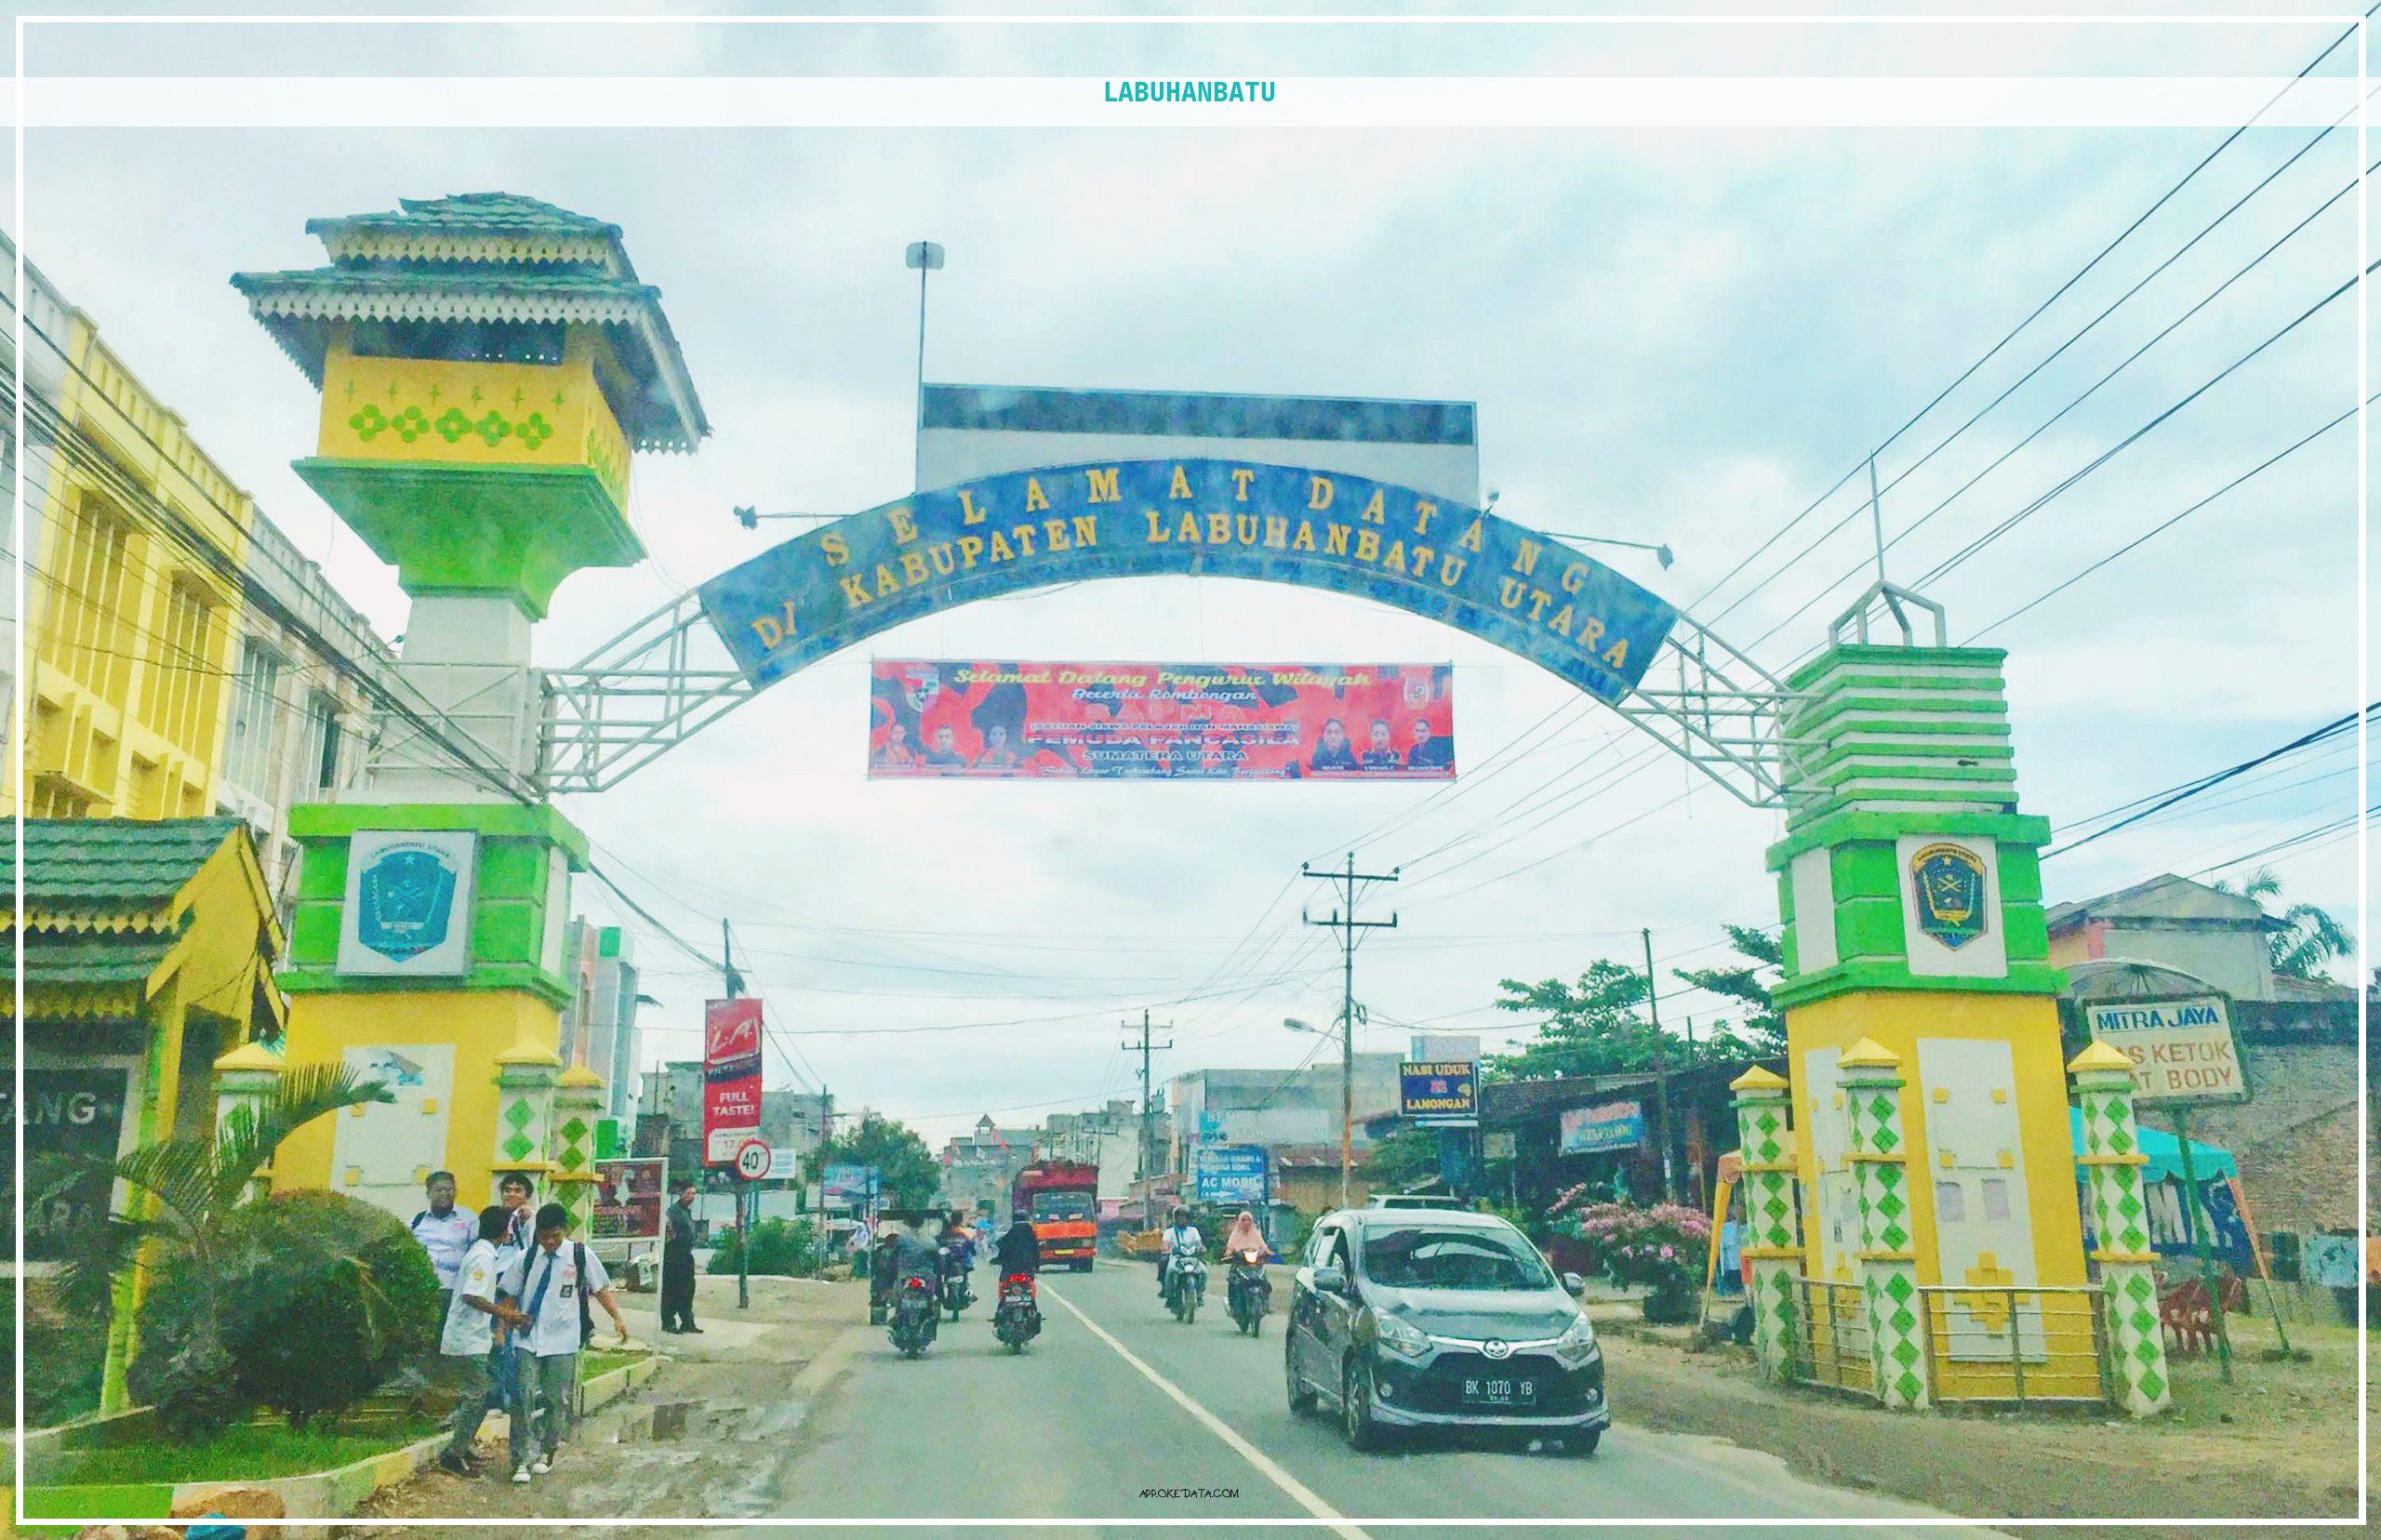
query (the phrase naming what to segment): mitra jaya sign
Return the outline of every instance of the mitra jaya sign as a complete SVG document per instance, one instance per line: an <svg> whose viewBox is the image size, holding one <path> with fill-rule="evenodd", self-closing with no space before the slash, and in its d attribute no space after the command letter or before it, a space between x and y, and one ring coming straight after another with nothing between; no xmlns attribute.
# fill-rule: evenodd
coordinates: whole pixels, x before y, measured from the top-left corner
<svg viewBox="0 0 2381 1540"><path fill-rule="evenodd" d="M2139 1105L2243 1102L2250 1097L2225 999L2214 995L2162 1000L2129 1000L2090 1004L2085 1008L2089 1034L2121 1051L2133 1060L2137 1085L2135 1101Z"/></svg>
<svg viewBox="0 0 2381 1540"><path fill-rule="evenodd" d="M1567 545L1485 511L1366 478L1270 464L1171 458L1080 464L992 476L858 512L780 545L702 585L699 602L749 682L762 686L893 626L971 601L1082 578L1197 573L1284 582L1365 597L1457 627L1530 658L1608 703L1640 683L1678 617L1669 604Z"/></svg>

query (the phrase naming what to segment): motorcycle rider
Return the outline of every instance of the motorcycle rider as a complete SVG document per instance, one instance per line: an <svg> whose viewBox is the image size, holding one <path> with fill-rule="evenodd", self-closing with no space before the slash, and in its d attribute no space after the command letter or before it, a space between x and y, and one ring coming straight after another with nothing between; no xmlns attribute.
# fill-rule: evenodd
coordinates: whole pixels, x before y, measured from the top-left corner
<svg viewBox="0 0 2381 1540"><path fill-rule="evenodd" d="M1037 1275L1040 1268L1040 1256L1038 1238L1030 1221L1021 1215L1014 1220L1010 1228L1000 1237L995 1253L1000 1276L1004 1279L1014 1274Z"/></svg>
<svg viewBox="0 0 2381 1540"><path fill-rule="evenodd" d="M1189 1209L1177 1204L1170 1211L1168 1227L1162 1239L1158 1283L1159 1296L1165 1299L1167 1284L1178 1258L1200 1259L1204 1253L1204 1238L1195 1225L1191 1224Z"/></svg>
<svg viewBox="0 0 2381 1540"><path fill-rule="evenodd" d="M1235 1261L1246 1254L1254 1252L1260 1261L1270 1252L1250 1211L1243 1210L1235 1217L1229 1231L1224 1249L1227 1261Z"/></svg>
<svg viewBox="0 0 2381 1540"><path fill-rule="evenodd" d="M916 1226L901 1226L890 1246L891 1261L888 1269L888 1280L891 1290L896 1293L911 1278L923 1279L939 1293L941 1250L928 1236L932 1223L931 1219L922 1219ZM876 1243L882 1247L885 1242L881 1233Z"/></svg>

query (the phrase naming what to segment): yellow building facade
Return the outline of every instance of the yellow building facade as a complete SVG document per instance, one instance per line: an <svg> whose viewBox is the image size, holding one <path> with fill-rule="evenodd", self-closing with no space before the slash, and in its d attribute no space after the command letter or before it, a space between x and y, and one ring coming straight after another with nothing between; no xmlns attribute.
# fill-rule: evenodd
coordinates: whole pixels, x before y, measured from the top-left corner
<svg viewBox="0 0 2381 1540"><path fill-rule="evenodd" d="M16 754L0 770L0 794L10 811L34 817L185 817L212 816L238 657L239 572L247 561L253 501L189 436L182 418L142 385L80 310L63 312L55 398L26 397L30 429L54 436L28 473L25 722L21 781Z"/></svg>

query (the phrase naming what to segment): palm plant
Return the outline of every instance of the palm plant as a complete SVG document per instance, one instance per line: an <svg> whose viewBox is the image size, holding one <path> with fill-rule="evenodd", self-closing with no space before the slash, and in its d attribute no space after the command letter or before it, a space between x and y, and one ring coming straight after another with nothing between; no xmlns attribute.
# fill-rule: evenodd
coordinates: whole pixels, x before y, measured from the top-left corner
<svg viewBox="0 0 2381 1540"><path fill-rule="evenodd" d="M110 1162L108 1175L147 1199L129 1213L110 1215L104 1224L91 1227L70 1245L62 1281L67 1299L86 1301L107 1298L120 1280L168 1255L211 1255L225 1218L248 1196L283 1141L308 1122L355 1105L393 1102L393 1095L381 1080L362 1078L350 1067L327 1063L289 1066L272 1092L226 1114L211 1138L181 1135L136 1148Z"/></svg>
<svg viewBox="0 0 2381 1540"><path fill-rule="evenodd" d="M2283 907L2280 917L2285 928L2274 930L2266 936L2271 968L2275 974L2301 980L2314 981L2323 979L2325 963L2352 955L2355 944L2351 933L2326 910L2313 904L2303 902ZM2213 884L2217 890L2264 903L2281 903L2282 883L2270 869L2260 869L2236 888L2226 879Z"/></svg>

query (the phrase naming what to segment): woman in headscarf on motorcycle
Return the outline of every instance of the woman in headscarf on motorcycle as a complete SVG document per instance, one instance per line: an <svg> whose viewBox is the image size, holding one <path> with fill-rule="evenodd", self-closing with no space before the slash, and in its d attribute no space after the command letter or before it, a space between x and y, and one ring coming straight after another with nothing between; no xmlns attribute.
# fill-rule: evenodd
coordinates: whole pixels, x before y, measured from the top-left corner
<svg viewBox="0 0 2381 1540"><path fill-rule="evenodd" d="M1247 1253L1254 1252L1262 1259L1270 1255L1270 1249L1258 1228L1250 1212L1243 1209L1230 1225L1224 1249L1226 1259L1235 1259Z"/></svg>

